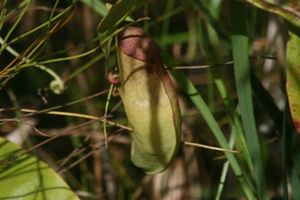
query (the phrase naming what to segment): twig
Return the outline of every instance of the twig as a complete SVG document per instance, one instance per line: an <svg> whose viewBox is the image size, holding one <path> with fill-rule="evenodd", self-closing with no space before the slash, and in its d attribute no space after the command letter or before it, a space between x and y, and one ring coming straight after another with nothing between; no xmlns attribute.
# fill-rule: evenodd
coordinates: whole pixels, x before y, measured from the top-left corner
<svg viewBox="0 0 300 200"><path fill-rule="evenodd" d="M102 122L105 122L110 125L125 129L125 130L132 131L132 128L129 127L106 119L105 117L99 117L91 115L84 114L78 113L69 112L57 111L48 111L50 112L45 112L45 114L54 115L66 116L82 118L90 119L94 120L98 120ZM22 112L34 113L38 112L38 110L30 109L26 109L24 108L19 110Z"/></svg>
<svg viewBox="0 0 300 200"><path fill-rule="evenodd" d="M182 143L187 146L197 147L204 148L212 150L225 152L236 153L240 153L239 151L230 149L225 149L217 147L210 146L196 143L191 142L187 142L186 141L182 142Z"/></svg>

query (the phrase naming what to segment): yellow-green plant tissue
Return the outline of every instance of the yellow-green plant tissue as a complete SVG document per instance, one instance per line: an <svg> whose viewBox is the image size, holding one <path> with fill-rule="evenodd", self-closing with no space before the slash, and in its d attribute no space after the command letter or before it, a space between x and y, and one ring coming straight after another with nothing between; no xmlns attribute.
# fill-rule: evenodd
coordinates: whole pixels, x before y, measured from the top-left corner
<svg viewBox="0 0 300 200"><path fill-rule="evenodd" d="M160 56L159 48L146 32L142 29L137 27L130 27L122 31L118 36L118 43L117 54L119 69L120 85L118 90L122 99L129 124L133 130L131 134L132 139L131 154L131 159L136 166L144 169L146 173L151 174L159 173L166 169L173 160L178 150L180 143L181 119L180 111L176 91L162 60Z"/></svg>

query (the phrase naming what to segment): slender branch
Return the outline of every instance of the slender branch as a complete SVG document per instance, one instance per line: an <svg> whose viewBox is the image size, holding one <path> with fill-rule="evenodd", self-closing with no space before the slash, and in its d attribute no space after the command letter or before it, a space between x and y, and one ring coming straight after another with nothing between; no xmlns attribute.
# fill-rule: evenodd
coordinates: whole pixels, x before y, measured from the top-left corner
<svg viewBox="0 0 300 200"><path fill-rule="evenodd" d="M105 122L110 125L125 129L125 130L132 131L132 128L128 127L129 126L122 125L112 121L108 120L104 117L99 117L91 115L84 114L78 113L69 112L57 111L48 111L50 112L45 112L45 114L54 115L66 116L82 118L90 119L94 120L98 120L102 122ZM24 108L19 110L22 112L30 113L34 113L38 112L38 110L30 109L26 109Z"/></svg>
<svg viewBox="0 0 300 200"><path fill-rule="evenodd" d="M240 153L239 151L230 149L227 149L216 147L211 146L207 145L201 144L190 142L185 141L183 142L182 143L187 146L198 147L212 150L225 152L236 153Z"/></svg>

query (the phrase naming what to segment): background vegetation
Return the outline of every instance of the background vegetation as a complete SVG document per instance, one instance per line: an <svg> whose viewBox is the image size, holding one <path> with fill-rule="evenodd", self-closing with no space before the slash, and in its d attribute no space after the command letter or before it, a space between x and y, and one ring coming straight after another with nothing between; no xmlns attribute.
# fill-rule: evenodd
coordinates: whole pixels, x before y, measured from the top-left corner
<svg viewBox="0 0 300 200"><path fill-rule="evenodd" d="M68 1L14 0L2 0L0 4L0 78L1 136L6 137L23 147L22 155L29 153L38 157L63 177L73 191L82 199L279 199L300 199L300 174L299 142L290 112L295 120L299 112L296 107L290 110L287 101L287 94L297 104L298 89L288 93L285 86L287 65L293 70L297 65L297 45L286 55L287 45L297 44L299 18L297 1L291 1L286 4L269 4L264 1L181 0L149 1L128 0L120 2L95 0ZM135 26L143 27L155 40L161 49L161 54L168 70L173 76L178 92L182 114L182 141L236 150L238 153L215 151L182 144L180 151L170 167L163 174L147 175L130 162L130 136L122 103L118 96L113 96L107 101L110 85L106 78L108 71L116 67L114 36L125 25L125 21ZM0 184L6 184L7 171L21 155L14 152L6 155L0 145ZM108 149L104 145L103 122L108 107L107 119ZM293 32L294 43L287 43L289 36L288 30ZM299 77L295 71L295 86ZM20 187L17 182L10 187Z"/></svg>

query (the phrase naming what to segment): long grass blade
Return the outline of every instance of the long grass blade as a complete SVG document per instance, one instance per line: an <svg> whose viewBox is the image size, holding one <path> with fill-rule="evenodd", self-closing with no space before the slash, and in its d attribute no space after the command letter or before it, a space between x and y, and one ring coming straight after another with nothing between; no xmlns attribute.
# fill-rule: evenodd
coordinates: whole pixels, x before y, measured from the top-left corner
<svg viewBox="0 0 300 200"><path fill-rule="evenodd" d="M292 169L291 178L290 176L291 181L291 185L292 191L293 199L300 199L300 194L299 190L300 186L299 173L297 173L298 168L297 170L294 165L294 168Z"/></svg>
<svg viewBox="0 0 300 200"><path fill-rule="evenodd" d="M182 72L176 71L172 71L173 76L174 76L182 88L189 96L191 100L202 115L221 147L225 149L229 149L229 146L227 141L214 117L209 108L195 87L191 82ZM244 192L247 197L247 199L256 199L251 184L242 173L241 168L236 158L232 153L226 152L225 153L225 154L236 176L240 182L242 188Z"/></svg>
<svg viewBox="0 0 300 200"><path fill-rule="evenodd" d="M232 124L234 128L237 139L237 147L242 150L241 151L243 155L243 158L246 162L250 170L253 169L253 165L251 161L250 156L247 145L241 121L236 111L236 108L230 97L230 95L227 91L225 86L224 79L223 81L216 70L214 70L214 81L217 88L222 98L228 114L230 118Z"/></svg>
<svg viewBox="0 0 300 200"><path fill-rule="evenodd" d="M98 14L101 16L103 16L107 15L108 11L107 7L105 5L102 1L96 0L98 1L94 0L80 0L81 2L85 4L92 9Z"/></svg>
<svg viewBox="0 0 300 200"><path fill-rule="evenodd" d="M230 1L230 8L232 28L233 32L231 36L233 57L234 63L234 67L237 90L239 102L239 107L248 145L249 151L253 165L254 170L253 170L256 187L259 199L268 199L266 190L265 175L264 171L262 154L254 116L254 112L253 107L251 86L250 77L249 59L248 52L248 40L246 26L247 22L246 17L246 12L245 5L240 2L234 1Z"/></svg>
<svg viewBox="0 0 300 200"><path fill-rule="evenodd" d="M229 168L229 163L227 160L223 165L223 166L220 179L219 184L217 191L217 193L215 199L216 200L217 200L221 199L222 191L223 193L224 186L228 172ZM236 132L234 128L233 130L229 140L229 145L231 149L233 148L236 141Z"/></svg>

